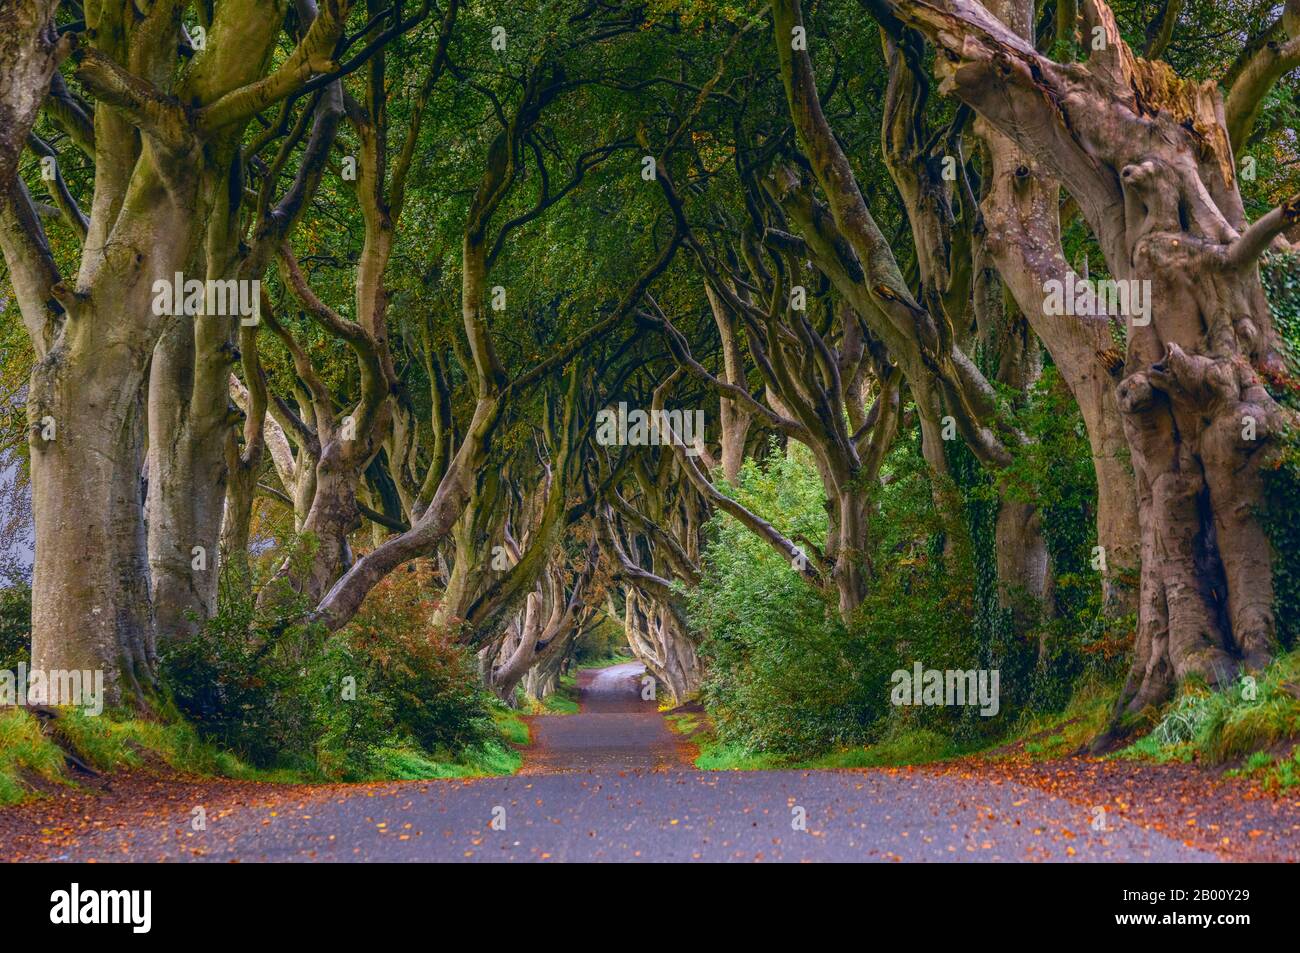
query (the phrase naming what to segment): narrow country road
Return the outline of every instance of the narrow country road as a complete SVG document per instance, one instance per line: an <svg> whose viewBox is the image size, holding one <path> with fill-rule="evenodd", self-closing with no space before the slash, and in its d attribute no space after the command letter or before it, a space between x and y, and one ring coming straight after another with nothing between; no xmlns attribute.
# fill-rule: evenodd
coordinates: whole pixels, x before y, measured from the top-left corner
<svg viewBox="0 0 1300 953"><path fill-rule="evenodd" d="M1017 860L1212 861L1218 857L1132 823L1118 822L1109 832L1092 831L1089 808L1022 784L911 771L810 771L698 772L651 702L640 700L640 665L621 665L580 675L582 714L537 717L534 722L535 742L519 777L316 787L157 781L146 811L119 818L90 798L74 809L85 814L62 834L50 828L9 841L24 857L53 860L366 861L490 860L495 861L897 861ZM208 829L195 832L188 821L196 805L204 806Z"/></svg>
<svg viewBox="0 0 1300 953"><path fill-rule="evenodd" d="M641 700L641 681L646 669L639 662L581 671L577 674L583 712L579 715L540 717L533 720L533 745L527 754L523 773L530 775L578 771L604 774L632 770L666 770L690 768L689 754L668 729L654 702Z"/></svg>

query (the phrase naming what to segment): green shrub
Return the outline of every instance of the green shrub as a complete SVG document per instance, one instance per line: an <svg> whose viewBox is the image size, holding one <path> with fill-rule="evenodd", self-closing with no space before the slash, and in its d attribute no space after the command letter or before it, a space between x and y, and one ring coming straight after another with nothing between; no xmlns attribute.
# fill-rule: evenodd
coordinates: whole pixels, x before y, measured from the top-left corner
<svg viewBox="0 0 1300 953"><path fill-rule="evenodd" d="M31 590L27 585L19 584L0 589L0 670L16 670L18 665L30 662L31 633L30 628L31 606Z"/></svg>
<svg viewBox="0 0 1300 953"><path fill-rule="evenodd" d="M890 716L890 673L916 658L931 666L956 659L969 609L968 588L951 585L928 549L936 524L928 482L905 453L891 459L893 480L881 489L872 558L877 571L869 596L855 619L846 624L840 617L834 592L821 593L808 586L779 554L727 516L719 514L709 524L703 583L688 596L689 622L699 634L707 672L702 694L715 724L720 745L745 752L810 756L832 747L864 743L877 736ZM747 461L734 495L792 538L824 539L826 511L820 482L807 451L795 446L789 452L773 451L762 466ZM974 661L963 655L963 667Z"/></svg>
<svg viewBox="0 0 1300 953"><path fill-rule="evenodd" d="M1129 756L1138 755L1163 759L1195 755L1208 763L1221 763L1238 759L1248 759L1254 754L1300 736L1300 700L1296 696L1295 684L1300 675L1300 652L1293 652L1277 658L1267 671L1249 681L1243 678L1217 691L1211 691L1200 685L1188 685L1165 712L1152 732L1125 752Z"/></svg>
<svg viewBox="0 0 1300 953"><path fill-rule="evenodd" d="M864 563L871 568L868 594L852 620L841 620L833 592L819 593L802 581L781 556L729 517L719 514L709 522L702 584L687 596L690 625L700 638L706 669L703 697L716 726L718 747L738 758L758 754L811 756L832 747L866 744L921 731L965 749L1003 736L1012 720L1025 712L1060 710L1082 678L1113 677L1124 656L1102 615L1100 576L1087 565L1095 539L1095 484L1085 431L1067 390L1050 368L1017 412L1017 422L1031 438L1012 466L993 478L959 442L947 448L953 479L936 494L932 473L921 455L917 430L898 440L886 459L881 484L868 488L871 516ZM824 540L827 504L809 452L795 444L788 452L775 445L762 464L747 460L733 495L793 539ZM1045 618L1003 606L996 573L995 522L1002 494L1032 502L1041 512L1056 575L1055 604ZM997 669L1000 676L1000 717L983 718L975 706L891 706L891 673L919 661L928 669ZM955 513L941 513L935 498L951 500Z"/></svg>
<svg viewBox="0 0 1300 953"><path fill-rule="evenodd" d="M170 649L161 660L164 683L178 710L208 739L234 751L256 766L309 767L330 778L357 779L383 772L395 749L412 748L446 762L496 737L486 694L480 688L472 654L428 626L431 605L418 574L397 572L377 586L350 625L333 635L303 622L306 606L299 600L279 601L273 610L259 611L252 596L224 591L220 606L200 637Z"/></svg>
<svg viewBox="0 0 1300 953"><path fill-rule="evenodd" d="M1259 515L1273 547L1274 608L1278 637L1284 648L1297 647L1297 637L1300 633L1300 433L1288 430L1279 436L1280 448L1274 460L1262 470L1265 503Z"/></svg>
<svg viewBox="0 0 1300 953"><path fill-rule="evenodd" d="M880 712L880 704L862 696L859 671L866 654L838 622L833 602L806 585L781 556L732 519L720 514L711 519L703 582L690 595L688 609L691 626L700 632L707 674L702 695L713 716L721 742L754 751L793 753L861 739L865 729ZM795 449L789 455L774 449L764 467L747 460L735 495L748 506L761 512L785 533L816 539L824 532L825 509L819 483L805 454Z"/></svg>
<svg viewBox="0 0 1300 953"><path fill-rule="evenodd" d="M583 628L577 639L572 656L572 667L578 669L606 663L611 663L628 655L630 651L622 627L608 618L602 618Z"/></svg>
<svg viewBox="0 0 1300 953"><path fill-rule="evenodd" d="M163 683L178 711L198 728L203 736L239 754L260 768L308 761L318 730L309 687L318 681L308 669L320 659L325 640L321 631L301 624L301 607L283 607L268 615L259 613L253 599L223 595L217 613L207 622L200 636L165 648L160 657L160 672Z"/></svg>
<svg viewBox="0 0 1300 953"><path fill-rule="evenodd" d="M1293 374L1300 372L1300 255L1287 253L1267 255L1261 262L1260 274L1270 306L1281 350Z"/></svg>
<svg viewBox="0 0 1300 953"><path fill-rule="evenodd" d="M493 735L488 696L482 691L474 655L447 635L430 628L429 619L435 606L428 595L427 581L415 573L396 573L386 578L371 592L361 610L340 636L340 650L348 665L341 673L352 672L371 694L379 696L389 711L394 733L430 752L452 754L481 743Z"/></svg>
<svg viewBox="0 0 1300 953"><path fill-rule="evenodd" d="M308 697L314 701L311 748L318 770L326 776L354 780L363 778L379 770L382 762L381 751L394 741L394 708L391 699L374 685L364 656L351 650L344 634L328 639L319 658L310 668L305 687Z"/></svg>

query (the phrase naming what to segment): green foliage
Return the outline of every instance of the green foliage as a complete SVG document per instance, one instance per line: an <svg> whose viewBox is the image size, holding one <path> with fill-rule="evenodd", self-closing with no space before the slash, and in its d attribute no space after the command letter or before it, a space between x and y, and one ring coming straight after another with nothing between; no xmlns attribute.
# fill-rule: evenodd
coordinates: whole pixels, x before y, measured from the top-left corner
<svg viewBox="0 0 1300 953"><path fill-rule="evenodd" d="M1296 646L1300 627L1300 433L1289 429L1278 435L1278 450L1263 468L1264 504L1259 515L1273 547L1274 605L1279 640L1286 649ZM1281 404L1300 411L1300 256L1292 254L1273 254L1263 260L1260 271L1278 334L1280 348L1289 366L1290 374L1266 381L1270 391Z"/></svg>
<svg viewBox="0 0 1300 953"><path fill-rule="evenodd" d="M1136 622L1131 618L1106 618L1102 603L1101 574L1091 566L1093 549L1096 545L1097 488L1087 431L1078 407L1056 368L1048 366L1015 412L1015 423L1029 440L1017 449L1012 464L998 474L998 485L1008 498L1033 504L1054 572L1051 613L1035 622L1031 634L1042 643L1045 653L1030 676L1030 697L1035 708L1054 711L1065 704L1080 677L1116 678L1126 660Z"/></svg>
<svg viewBox="0 0 1300 953"><path fill-rule="evenodd" d="M193 725L176 718L144 718L125 710L107 712L99 716L92 716L79 709L65 709L51 725L54 737L61 746L95 769L106 772L160 763L183 773L253 780L297 781L302 779L300 774L284 771L266 771L249 765L233 754L204 739Z"/></svg>
<svg viewBox="0 0 1300 953"><path fill-rule="evenodd" d="M1142 757L1160 760L1187 760L1193 758L1216 764L1238 760L1247 761L1255 754L1300 737L1300 686L1300 651L1277 658L1266 672L1254 678L1253 685L1244 678L1220 690L1212 691L1197 685L1189 685L1168 708L1159 722L1147 736L1121 753L1121 757Z"/></svg>
<svg viewBox="0 0 1300 953"><path fill-rule="evenodd" d="M36 717L21 708L0 709L0 807L20 802L28 797L33 783L39 780L54 782L61 780L64 760L62 751L45 736Z"/></svg>
<svg viewBox="0 0 1300 953"><path fill-rule="evenodd" d="M326 640L323 650L305 670L305 700L311 715L308 735L301 740L299 750L312 752L319 771L326 776L355 780L375 773L378 767L378 753L389 741L395 719L394 700L377 685L367 658L353 653L342 636Z"/></svg>
<svg viewBox="0 0 1300 953"><path fill-rule="evenodd" d="M940 487L937 497L955 510L948 515L939 509L932 474L920 453L918 432L916 442L897 444L886 463L891 481L878 492L878 512L873 525L890 529L874 546L872 590L860 610L858 625L870 632L879 644L894 646L899 668L910 668L915 661L934 669L999 668L1003 717L982 718L973 707L891 708L890 723L882 728L882 736L896 739L910 732L934 731L965 748L998 731L1005 722L1013 666L1026 667L1009 611L998 605L992 536L996 507L996 490L975 468L973 457L958 458L952 468L958 480Z"/></svg>
<svg viewBox="0 0 1300 953"><path fill-rule="evenodd" d="M163 683L180 713L198 727L203 736L263 767L292 762L295 767L304 766L319 728L314 718L310 686L318 684L318 678L303 678L322 655L323 632L302 623L302 608L289 605L260 614L253 599L223 595L217 613L207 622L200 636L163 649L159 664Z"/></svg>
<svg viewBox="0 0 1300 953"><path fill-rule="evenodd" d="M1048 367L1034 384L1014 419L1028 441L1018 449L1012 464L998 476L1010 498L1033 504L1039 512L1043 534L1057 573L1081 573L1088 569L1091 550L1096 538L1096 485L1087 433L1076 403L1055 367ZM1074 606L1079 605L1077 591L1063 595Z"/></svg>
<svg viewBox="0 0 1300 953"><path fill-rule="evenodd" d="M142 718L131 712L108 712L97 718L75 709L64 710L44 735L36 719L24 711L0 711L0 803L12 803L30 796L36 779L62 783L64 749L103 772L159 764L191 774L292 782L328 779L438 778L514 773L523 759L514 747L529 743L528 726L480 689L471 653L428 628L427 579L401 572L377 587L350 626L332 635L304 622L306 603L276 581L266 584L262 608L251 591L224 579L218 611L199 637L164 649L159 665L166 700L154 717ZM0 637L11 666L26 658L29 591L16 588L0 591ZM266 561L272 572L279 560Z"/></svg>
<svg viewBox="0 0 1300 953"><path fill-rule="evenodd" d="M327 777L354 779L383 774L383 765L392 763L392 751L405 749L437 763L454 764L464 752L481 748L497 738L486 694L479 689L471 654L427 627L428 608L417 579L398 573L379 585L351 625L330 637L322 628L303 623L304 607L296 601L282 602L260 611L254 599L227 593L202 635L168 651L162 659L163 680L179 712L194 723L204 737L234 751L259 767L282 766L316 771Z"/></svg>
<svg viewBox="0 0 1300 953"><path fill-rule="evenodd" d="M0 805L24 801L41 789L70 782L65 770L65 752L69 752L91 767L103 773L160 764L187 774L290 783L312 778L300 772L276 771L270 772L253 768L234 755L204 740L193 726L178 719L142 718L129 711L109 711L95 717L75 708L68 708L43 729L39 718L21 708L0 711Z"/></svg>
<svg viewBox="0 0 1300 953"><path fill-rule="evenodd" d="M964 442L953 441L944 445L948 461L961 501L961 512L968 539L961 540L947 571L971 582L972 607L970 640L974 667L999 671L1003 705L1024 703L1034 663L1034 647L1017 625L1013 609L1005 604L999 590L997 562L996 523L1001 502L992 478L980 465ZM969 709L961 733L968 738L983 731L984 724L975 720L977 713Z"/></svg>
<svg viewBox="0 0 1300 953"><path fill-rule="evenodd" d="M847 624L839 616L834 596L812 590L776 553L726 516L711 521L704 582L690 598L690 620L702 637L702 652L709 666L703 695L716 725L719 745L747 754L808 755L835 747L863 744L879 738L892 718L954 731L961 714L936 709L896 710L889 704L890 674L919 658L928 667L971 668L977 664L969 630L972 596L967 577L944 566L934 543L940 527L927 472L912 448L900 445L886 463L890 479L872 495L878 509L872 520L871 589L857 616ZM765 466L747 463L735 495L794 539L825 536L824 500L814 465L801 448L771 453ZM953 559L962 560L960 547L953 547Z"/></svg>
<svg viewBox="0 0 1300 953"><path fill-rule="evenodd" d="M582 668L610 664L617 664L617 659L626 660L628 649L625 633L618 624L607 618L603 618L584 628L576 640L572 657L575 668Z"/></svg>
<svg viewBox="0 0 1300 953"><path fill-rule="evenodd" d="M1102 617L1100 575L1089 566L1095 539L1096 488L1086 432L1069 393L1051 367L1013 413L1029 440L996 482L961 443L947 447L953 482L937 489L919 450L919 433L898 442L886 460L881 485L870 488L869 591L857 615L845 624L831 595L819 593L799 578L776 552L725 515L710 521L703 584L687 598L691 625L699 634L707 671L703 696L716 730L699 763L734 767L754 757L804 758L829 749L867 744L905 750L909 736L942 738L952 749L968 750L1007 735L1008 718L1064 709L1082 680L1113 681L1127 645L1123 620L1108 628ZM733 494L791 538L824 539L827 514L820 479L806 451L797 446L788 452L774 448L762 465L748 460ZM995 529L1002 498L1029 502L1038 510L1055 573L1051 611L1045 616L998 591ZM934 669L998 669L1003 717L985 719L971 706L891 706L891 672L917 662ZM950 515L939 510L936 497L954 508Z"/></svg>
<svg viewBox="0 0 1300 953"><path fill-rule="evenodd" d="M1276 457L1262 471L1264 487L1264 504L1259 515L1272 544L1273 556L1274 609L1279 640L1285 648L1295 647L1300 630L1300 433L1289 429L1278 437L1280 446Z"/></svg>
<svg viewBox="0 0 1300 953"><path fill-rule="evenodd" d="M835 749L808 757L795 753L778 754L752 752L739 743L727 743L720 740L711 722L692 713L666 715L668 725L699 749L694 765L702 770L845 769L917 764L958 756L966 750L946 734L923 728L913 728L899 721L891 722L882 735L867 747L854 746Z"/></svg>
<svg viewBox="0 0 1300 953"><path fill-rule="evenodd" d="M357 678L357 697L375 695L387 710L395 732L429 752L452 753L481 742L492 733L486 694L480 690L474 655L427 625L432 604L412 595L410 582L400 574L388 578L371 594L361 612L335 640L337 670L332 674L334 687L350 674Z"/></svg>
<svg viewBox="0 0 1300 953"><path fill-rule="evenodd" d="M1280 348L1293 374L1300 371L1300 255L1288 253L1267 255L1261 262L1260 274L1268 299L1279 341ZM1294 407L1296 394L1294 388L1285 389Z"/></svg>
<svg viewBox="0 0 1300 953"><path fill-rule="evenodd" d="M344 777L349 780L409 780L513 774L521 767L522 757L516 747L528 744L528 727L517 714L499 705L491 708L493 736L449 756L431 753L409 745L382 744L364 752L365 772L355 759L346 765L330 765L327 751L318 764L269 770L253 766L204 737L194 726L179 718L142 718L129 711L111 711L92 717L77 709L67 709L43 731L39 719L23 709L0 710L0 806L23 802L44 788L70 782L65 769L65 751L103 773L161 765L185 774L282 783L304 783Z"/></svg>
<svg viewBox="0 0 1300 953"><path fill-rule="evenodd" d="M31 605L31 591L28 585L15 585L0 589L0 670L15 670L20 663L28 663L30 659L31 634L30 629Z"/></svg>
<svg viewBox="0 0 1300 953"><path fill-rule="evenodd" d="M792 753L863 741L871 724L883 716L888 699L880 689L893 667L887 654L846 629L838 620L834 602L805 584L782 557L730 518L719 515L710 522L705 579L689 598L690 623L703 636L702 651L709 667L703 693L723 743L740 745L746 751ZM785 533L812 538L823 531L825 518L820 484L805 453L793 449L788 453L774 451L763 468L747 461L736 495L746 505L763 513Z"/></svg>

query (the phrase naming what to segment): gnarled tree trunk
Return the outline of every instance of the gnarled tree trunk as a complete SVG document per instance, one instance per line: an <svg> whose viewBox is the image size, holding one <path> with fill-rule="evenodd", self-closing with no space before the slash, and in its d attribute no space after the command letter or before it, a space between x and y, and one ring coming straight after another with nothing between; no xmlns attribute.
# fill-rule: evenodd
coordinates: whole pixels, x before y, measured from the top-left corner
<svg viewBox="0 0 1300 953"><path fill-rule="evenodd" d="M1178 78L1166 64L1137 59L1122 40L1110 10L1098 0L1083 3L1085 34L1105 37L1084 64L1054 64L971 0L949 0L937 6L905 2L889 4L903 21L925 32L941 49L935 63L944 84L1067 185L1100 244L1113 279L1149 284L1130 286L1135 294L1149 288L1147 314L1129 314L1126 356L1113 364L1117 398L1137 480L1142 563L1139 626L1134 662L1118 711L1133 713L1167 698L1177 683L1196 675L1215 685L1266 664L1273 650L1275 629L1270 545L1255 513L1262 500L1259 470L1287 416L1261 384L1261 373L1280 368L1270 316L1255 261L1280 232L1300 219L1300 198L1291 200L1247 228L1216 86Z"/></svg>

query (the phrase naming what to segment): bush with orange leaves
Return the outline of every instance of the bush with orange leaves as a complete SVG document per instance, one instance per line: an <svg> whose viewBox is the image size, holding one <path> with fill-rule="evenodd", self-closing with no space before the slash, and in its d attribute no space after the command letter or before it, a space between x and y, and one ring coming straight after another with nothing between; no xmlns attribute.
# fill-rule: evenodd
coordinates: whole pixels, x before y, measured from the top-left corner
<svg viewBox="0 0 1300 953"><path fill-rule="evenodd" d="M369 595L355 619L336 636L341 648L356 664L358 691L363 684L384 700L392 715L394 731L432 753L453 755L487 739L493 731L486 693L482 690L473 653L455 642L450 633L433 628L431 621L436 602L427 565L422 560L384 579Z"/></svg>
<svg viewBox="0 0 1300 953"><path fill-rule="evenodd" d="M333 778L358 779L382 774L382 750L417 746L440 760L454 760L466 751L495 738L489 698L481 688L472 654L430 624L434 602L427 570L414 568L393 574L376 587L350 625L333 635L304 621L311 606L279 604L271 611L257 609L256 598L237 586L224 587L218 613L207 622L203 636L171 648L163 660L164 684L177 709L207 738L258 765L306 769Z"/></svg>

